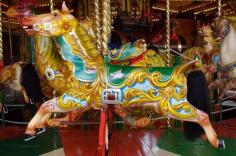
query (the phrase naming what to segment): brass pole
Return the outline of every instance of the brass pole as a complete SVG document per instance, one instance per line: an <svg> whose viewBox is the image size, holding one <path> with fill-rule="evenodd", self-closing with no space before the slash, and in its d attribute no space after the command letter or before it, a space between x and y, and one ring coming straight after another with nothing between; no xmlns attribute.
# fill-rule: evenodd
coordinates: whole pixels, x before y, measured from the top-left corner
<svg viewBox="0 0 236 156"><path fill-rule="evenodd" d="M53 0L50 0L50 11L52 12L54 9L54 4Z"/></svg>
<svg viewBox="0 0 236 156"><path fill-rule="evenodd" d="M94 3L95 9L94 13L95 11L95 25L96 31L95 29L96 35L96 40L97 50L101 52L102 45L100 44L102 44L101 39L101 31L100 16L100 9L99 0L95 0Z"/></svg>
<svg viewBox="0 0 236 156"><path fill-rule="evenodd" d="M10 61L12 64L13 60L13 56L12 45L11 30L10 25L10 21L9 17L7 17L8 25L8 34L9 40L9 44L10 48L9 46L10 54Z"/></svg>
<svg viewBox="0 0 236 156"><path fill-rule="evenodd" d="M102 10L103 8L102 15L102 51L104 56L107 55L108 55L108 37L110 30L109 31L110 24L108 23L110 23L109 19L110 21L110 16L109 12L110 14L109 8L110 10L110 0L103 0L102 5Z"/></svg>
<svg viewBox="0 0 236 156"><path fill-rule="evenodd" d="M3 65L3 45L2 30L2 7L1 3L2 5L2 0L0 0L0 67L4 66Z"/></svg>
<svg viewBox="0 0 236 156"><path fill-rule="evenodd" d="M222 5L221 0L218 0L218 17L222 16L221 15L221 13Z"/></svg>
<svg viewBox="0 0 236 156"><path fill-rule="evenodd" d="M168 67L171 66L171 61L170 46L170 0L167 0L166 3L166 45L167 55L166 53L167 57L167 65Z"/></svg>

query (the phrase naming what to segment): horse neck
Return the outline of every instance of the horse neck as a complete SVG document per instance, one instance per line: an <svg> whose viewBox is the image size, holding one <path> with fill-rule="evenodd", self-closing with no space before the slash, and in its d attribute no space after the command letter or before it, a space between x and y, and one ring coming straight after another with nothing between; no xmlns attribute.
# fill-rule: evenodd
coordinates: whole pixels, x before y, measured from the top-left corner
<svg viewBox="0 0 236 156"><path fill-rule="evenodd" d="M39 35L36 35L34 38L35 49L36 61L37 68L39 72L40 76L43 76L46 68L47 68L49 64L49 66L58 66L60 61L60 57L59 53L58 53L54 42L52 37L47 37Z"/></svg>

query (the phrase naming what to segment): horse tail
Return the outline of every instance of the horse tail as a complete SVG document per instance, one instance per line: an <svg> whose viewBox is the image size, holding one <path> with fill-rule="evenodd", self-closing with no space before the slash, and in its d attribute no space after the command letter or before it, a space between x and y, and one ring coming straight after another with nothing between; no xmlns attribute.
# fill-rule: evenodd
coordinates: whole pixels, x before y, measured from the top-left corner
<svg viewBox="0 0 236 156"><path fill-rule="evenodd" d="M200 71L195 71L188 74L187 79L187 98L190 103L196 108L208 114L209 116L209 102L208 85L204 74ZM194 140L197 138L201 137L202 134L204 134L204 131L200 125L196 123L190 122L184 122L184 126L183 124L184 130L184 134L186 138L193 141Z"/></svg>
<svg viewBox="0 0 236 156"><path fill-rule="evenodd" d="M25 64L22 68L22 85L24 88L26 92L26 93L30 99L31 99L33 103L39 102L43 102L44 96L42 93L40 84L40 80L38 75L36 71L34 66L31 64Z"/></svg>

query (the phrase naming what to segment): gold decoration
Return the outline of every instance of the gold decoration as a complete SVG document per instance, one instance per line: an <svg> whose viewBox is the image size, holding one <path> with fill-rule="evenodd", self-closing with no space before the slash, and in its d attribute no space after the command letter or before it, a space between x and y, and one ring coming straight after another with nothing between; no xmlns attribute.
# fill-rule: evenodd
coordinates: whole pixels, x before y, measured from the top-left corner
<svg viewBox="0 0 236 156"><path fill-rule="evenodd" d="M95 0L95 24L96 32L95 30L96 34L96 42L97 50L101 52L101 47L102 49L101 42L101 32L100 17L99 0Z"/></svg>

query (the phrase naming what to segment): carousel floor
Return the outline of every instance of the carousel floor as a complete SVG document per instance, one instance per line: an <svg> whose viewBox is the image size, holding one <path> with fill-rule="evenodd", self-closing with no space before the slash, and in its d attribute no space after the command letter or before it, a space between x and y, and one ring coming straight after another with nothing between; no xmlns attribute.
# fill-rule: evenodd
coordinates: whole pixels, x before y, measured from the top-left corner
<svg viewBox="0 0 236 156"><path fill-rule="evenodd" d="M225 150L214 149L205 141L199 140L192 142L186 141L181 131L172 129L162 130L151 130L137 129L129 130L113 131L110 141L109 156L181 156L230 156L236 156L236 118L223 121L223 125L218 124L214 125L217 132L221 138L224 138L226 146ZM96 151L98 139L98 132L95 128L92 130L83 130L77 128L63 129L49 129L44 133L41 134L33 140L27 142L23 141L24 127L10 126L2 126L0 129L0 156L39 156L37 155L46 156L96 156Z"/></svg>

